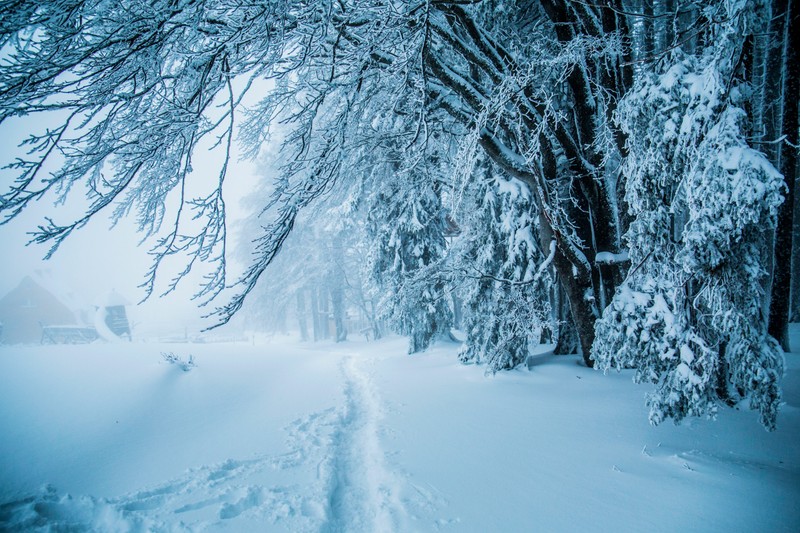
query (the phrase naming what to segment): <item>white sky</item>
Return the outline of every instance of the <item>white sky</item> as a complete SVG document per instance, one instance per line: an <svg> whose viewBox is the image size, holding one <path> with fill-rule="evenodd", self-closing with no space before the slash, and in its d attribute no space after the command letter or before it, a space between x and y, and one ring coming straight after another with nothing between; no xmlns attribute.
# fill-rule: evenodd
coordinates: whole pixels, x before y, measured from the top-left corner
<svg viewBox="0 0 800 533"><path fill-rule="evenodd" d="M72 292L90 306L113 288L135 304L146 295L140 287L152 262L148 253L152 243L138 244L142 236L136 233L134 220L122 220L112 229L108 215L98 217L67 239L52 258L46 261L41 260L49 250L49 245L26 244L31 240L28 234L44 222L44 216L52 216L57 223L67 223L82 214L77 207L82 200L53 207L53 197L32 205L16 219L0 227L0 248L3 252L0 262L0 298L16 286L24 276L43 270L59 283L62 293ZM162 298L158 296L165 289L173 274L184 267L183 263L173 262L158 275L162 290L157 289L148 301L129 312L144 322L150 321L175 323L192 322L197 326L200 318L214 310L214 303L199 310L197 300L190 300L200 287L203 271L193 273L184 280L176 291ZM237 280L244 266L234 260L234 249L239 243L240 220L250 211L243 206L243 198L257 189L256 183L264 179L257 163L240 161L235 141L224 189L224 196L227 210L228 250L228 285ZM40 118L27 117L0 124L0 168L22 153L17 144L32 131L41 131L44 124ZM208 152L212 139L205 139L206 148L200 147L193 157L194 173L188 177L189 183L216 183L224 154L223 147ZM272 81L260 80L254 82L242 104L246 107L253 105L273 88ZM15 175L0 169L0 189L4 194ZM246 80L234 80L234 92L243 90ZM203 326L213 325L213 320L207 319L201 322ZM80 196L81 192L76 190L74 196ZM226 303L221 298L218 304Z"/></svg>
<svg viewBox="0 0 800 533"><path fill-rule="evenodd" d="M60 284L59 290L76 292L80 299L90 305L113 288L135 304L145 296L144 290L138 287L145 279L145 275L150 265L149 246L147 242L139 246L141 235L137 234L132 220L123 220L112 229L108 216L97 218L69 237L51 259L44 261L49 245L28 244L30 233L50 215L57 223L70 221L70 211L77 214L73 204L54 206L52 199L45 199L32 205L16 219L0 227L0 246L3 251L3 259L0 263L0 297L16 286L24 276L45 270ZM178 291L162 298L155 294L135 313L141 316L172 321L195 320L208 313L212 308L197 309L197 301L190 301L190 296L199 289L199 274L185 279ZM241 198L253 189L253 183L258 179L255 164L233 161L226 181L225 192L226 206L229 213L229 250L235 245L236 220L242 216ZM15 152L15 132L8 125L0 125L0 159L4 165ZM205 170L218 168L217 161L221 156L218 151L213 154L196 154L194 168ZM10 176L6 170L0 177L0 184L5 192ZM159 278L163 282L168 281L171 273L166 270ZM210 176L216 179L216 170Z"/></svg>

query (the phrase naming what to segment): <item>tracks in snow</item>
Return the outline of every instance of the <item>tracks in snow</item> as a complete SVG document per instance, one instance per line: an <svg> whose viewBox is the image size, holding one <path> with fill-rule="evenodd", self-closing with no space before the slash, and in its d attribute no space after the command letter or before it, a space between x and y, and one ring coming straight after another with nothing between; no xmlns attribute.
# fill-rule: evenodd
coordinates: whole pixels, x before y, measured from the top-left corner
<svg viewBox="0 0 800 533"><path fill-rule="evenodd" d="M343 355L339 365L343 397L343 404L306 415L288 425L287 452L279 455L263 455L241 460L229 459L221 463L190 469L178 478L116 498L81 496L74 497L49 487L30 497L0 505L0 530L24 531L35 525L47 524L56 528L84 531L106 529L162 531L185 530L192 531L232 527L241 530L263 529L264 522L274 524L270 529L297 532L348 533L409 531L408 514L402 502L414 505L416 498L406 499L407 483L389 469L381 441L383 405L366 364L371 360L352 355Z"/></svg>
<svg viewBox="0 0 800 533"><path fill-rule="evenodd" d="M327 521L320 530L325 533L352 531L377 531L388 532L400 529L404 518L403 506L399 496L399 484L395 475L387 469L386 460L380 440L380 422L383 416L380 398L370 377L360 366L354 356L349 356L342 360L341 368L344 381L345 404L341 412L338 426L332 437L329 455L322 470L327 470L328 480Z"/></svg>

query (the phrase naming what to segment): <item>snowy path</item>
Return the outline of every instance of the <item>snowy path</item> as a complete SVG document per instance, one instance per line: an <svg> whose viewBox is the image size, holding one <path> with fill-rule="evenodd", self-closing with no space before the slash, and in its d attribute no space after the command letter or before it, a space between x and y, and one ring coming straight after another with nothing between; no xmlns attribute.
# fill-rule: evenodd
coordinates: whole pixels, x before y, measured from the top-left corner
<svg viewBox="0 0 800 533"><path fill-rule="evenodd" d="M361 369L355 356L350 356L343 359L341 367L345 383L345 405L336 430L332 437L332 443L324 469L329 477L327 521L320 530L324 532L373 531L391 532L397 530L403 515L403 508L398 495L398 484L396 478L386 467L386 461L379 436L382 413L380 398L369 375Z"/></svg>
<svg viewBox="0 0 800 533"><path fill-rule="evenodd" d="M120 497L110 498L65 495L52 486L43 487L37 494L0 505L0 530L25 530L46 524L77 531L118 530L168 531L177 530L258 530L271 523L271 530L322 532L381 532L404 531L405 511L400 497L401 487L397 478L388 468L381 442L383 407L370 372L362 368L371 361L349 353L338 353L338 371L329 377L338 381L340 404L302 416L284 428L287 436L285 454L259 455L246 459L228 459L220 463L190 469L179 477Z"/></svg>

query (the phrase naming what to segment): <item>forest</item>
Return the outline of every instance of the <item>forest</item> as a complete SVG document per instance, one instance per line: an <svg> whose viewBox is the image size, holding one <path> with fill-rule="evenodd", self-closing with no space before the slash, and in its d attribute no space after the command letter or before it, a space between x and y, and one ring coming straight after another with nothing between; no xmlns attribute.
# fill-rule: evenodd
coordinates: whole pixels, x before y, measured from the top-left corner
<svg viewBox="0 0 800 533"><path fill-rule="evenodd" d="M798 199L798 10L796 0L10 0L0 9L0 124L26 132L19 156L6 162L0 177L0 223L11 221L41 200L56 200L82 212L73 218L56 209L33 231L32 242L47 245L50 253L93 218L132 219L151 248L152 268L142 276L150 293L168 269L167 292L198 268L205 274L195 298L223 325L245 306L260 308L265 320L290 311L304 336L320 335L321 323L306 324L306 308L330 310L335 340L344 340L347 308L361 309L373 338L391 332L407 336L412 355L459 329L466 335L458 357L491 373L519 367L537 343L555 343L557 354L581 353L585 364L603 371L635 369L635 380L655 385L647 400L651 423L710 415L745 400L767 430L776 428L789 320L800 320L800 271ZM264 181L249 183L247 239L234 243L226 216L225 185L237 180L230 163L241 156L264 167ZM216 169L195 162L208 150L222 155ZM231 267L235 260L247 263L241 274Z"/></svg>

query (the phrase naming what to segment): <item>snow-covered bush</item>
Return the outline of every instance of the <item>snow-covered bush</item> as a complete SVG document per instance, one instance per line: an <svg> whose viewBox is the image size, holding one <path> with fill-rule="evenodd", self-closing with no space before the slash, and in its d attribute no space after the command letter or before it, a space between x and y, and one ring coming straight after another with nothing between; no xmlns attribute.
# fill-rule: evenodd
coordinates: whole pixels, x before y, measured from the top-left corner
<svg viewBox="0 0 800 533"><path fill-rule="evenodd" d="M182 370L186 372L190 371L193 368L197 366L193 358L193 355L189 354L188 359L184 361L182 357L172 352L161 352L162 357L164 361L170 364L174 364Z"/></svg>
<svg viewBox="0 0 800 533"><path fill-rule="evenodd" d="M782 351L767 333L763 305L765 296L762 283L767 275L768 235L773 230L782 190L782 177L764 156L746 143L742 93L734 81L732 61L747 13L742 2L722 2L730 17L717 33L715 45L699 58L674 51L659 71L643 74L618 108L616 118L628 137L629 155L623 167L627 202L634 220L626 236L632 267L627 279L597 325L593 354L600 369L635 367L637 381L653 382L657 387L648 400L652 424L670 417L677 422L686 416L714 416L719 399L734 401L747 398L766 428L774 429L780 396L778 383L783 371Z"/></svg>

